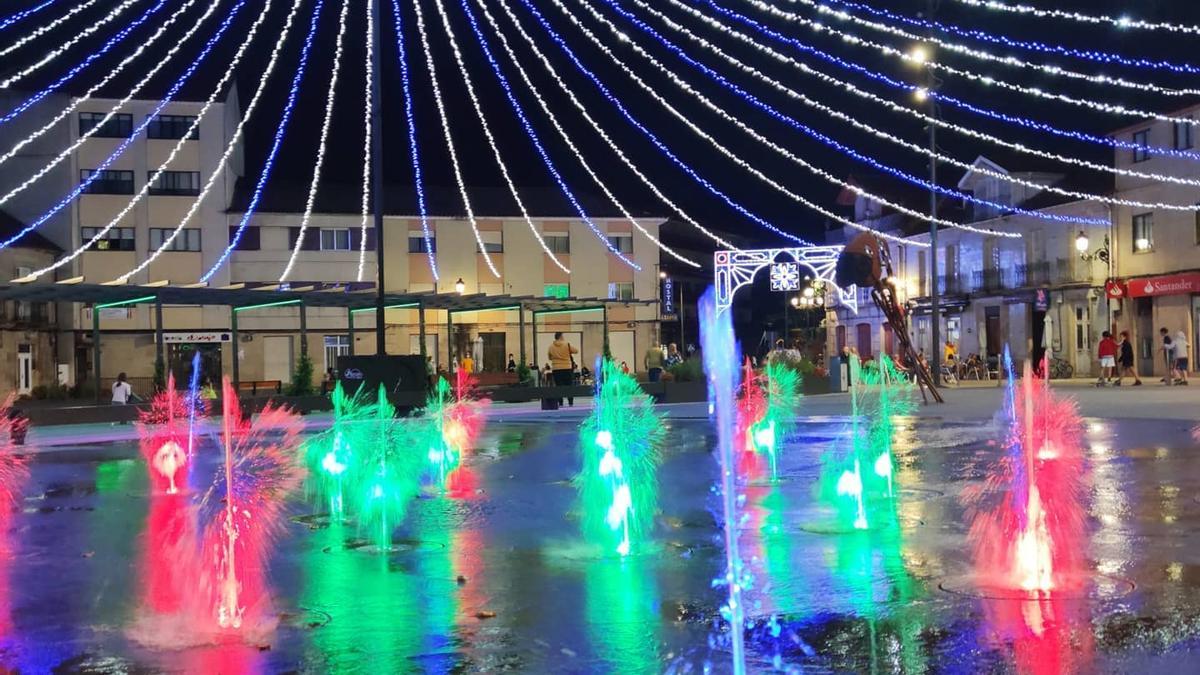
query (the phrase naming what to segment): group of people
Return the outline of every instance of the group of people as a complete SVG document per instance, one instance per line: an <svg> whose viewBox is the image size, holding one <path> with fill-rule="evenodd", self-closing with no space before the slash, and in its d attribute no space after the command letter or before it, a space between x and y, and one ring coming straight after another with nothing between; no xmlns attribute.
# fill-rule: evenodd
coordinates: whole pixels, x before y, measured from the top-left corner
<svg viewBox="0 0 1200 675"><path fill-rule="evenodd" d="M1133 386L1141 386L1142 382L1136 370L1134 350L1128 331L1120 331L1119 340L1113 338L1111 332L1105 330L1096 350L1101 372L1095 386L1121 386L1125 376L1134 378ZM1189 354L1189 343L1185 332L1181 329L1172 337L1168 328L1164 327L1159 330L1162 341L1162 350L1168 372L1160 381L1167 385L1188 386Z"/></svg>

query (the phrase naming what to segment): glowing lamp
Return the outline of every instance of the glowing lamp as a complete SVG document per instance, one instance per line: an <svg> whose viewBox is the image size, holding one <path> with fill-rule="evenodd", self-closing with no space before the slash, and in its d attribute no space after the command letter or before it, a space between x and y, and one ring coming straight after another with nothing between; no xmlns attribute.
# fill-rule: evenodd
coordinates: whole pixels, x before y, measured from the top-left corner
<svg viewBox="0 0 1200 675"><path fill-rule="evenodd" d="M923 64L928 60L928 52L923 46L917 45L909 52L909 58L916 63Z"/></svg>
<svg viewBox="0 0 1200 675"><path fill-rule="evenodd" d="M792 297L790 301L793 307L797 307L800 303L800 298L796 297Z"/></svg>
<svg viewBox="0 0 1200 675"><path fill-rule="evenodd" d="M465 283L461 277L455 282L455 290L458 294L462 295L465 291Z"/></svg>
<svg viewBox="0 0 1200 675"><path fill-rule="evenodd" d="M811 286L804 289L803 293L804 297L808 298L812 298L815 294L815 290Z"/></svg>
<svg viewBox="0 0 1200 675"><path fill-rule="evenodd" d="M913 91L914 98L918 101L925 101L928 97L928 89L921 87L923 88L918 88Z"/></svg>
<svg viewBox="0 0 1200 675"><path fill-rule="evenodd" d="M1080 253L1085 253L1088 251L1090 243L1087 234L1083 231L1080 232L1075 240L1075 250Z"/></svg>
<svg viewBox="0 0 1200 675"><path fill-rule="evenodd" d="M1143 237L1139 238L1135 241L1135 246L1138 251L1145 251L1150 249L1150 242L1148 238Z"/></svg>

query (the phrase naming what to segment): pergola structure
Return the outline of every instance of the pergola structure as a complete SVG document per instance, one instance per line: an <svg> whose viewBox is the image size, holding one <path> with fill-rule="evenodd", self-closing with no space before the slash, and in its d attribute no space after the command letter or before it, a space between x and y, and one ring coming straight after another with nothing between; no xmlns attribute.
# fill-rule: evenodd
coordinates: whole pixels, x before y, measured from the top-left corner
<svg viewBox="0 0 1200 675"><path fill-rule="evenodd" d="M378 295L373 287L357 288L342 284L322 284L299 286L283 284L238 284L217 288L202 285L171 285L166 282L137 285L88 284L77 278L57 282L0 285L0 300L39 302L83 303L92 306L93 369L97 384L101 380L100 309L145 304L155 306L156 360L164 360L162 309L164 305L189 305L226 306L230 308L230 330L233 343L238 344L238 316L241 312L272 307L296 306L299 311L299 327L302 354L307 352L307 328L306 309L310 307L346 309L348 331L353 335L355 314L376 311ZM453 332L453 316L458 313L486 311L517 311L521 362L526 363L525 321L528 313L532 327L533 349L537 354L537 320L546 315L597 311L603 313L604 345L608 342L607 310L611 306L646 305L655 304L657 300L621 300L602 298L562 298L552 297L419 292L415 293L387 293L383 295L385 309L417 309L421 346L425 344L426 329L425 310L443 310L447 312L447 331ZM234 354L231 377L235 388L239 385L239 363ZM354 343L351 339L350 350L353 355ZM97 401L101 391L97 385Z"/></svg>

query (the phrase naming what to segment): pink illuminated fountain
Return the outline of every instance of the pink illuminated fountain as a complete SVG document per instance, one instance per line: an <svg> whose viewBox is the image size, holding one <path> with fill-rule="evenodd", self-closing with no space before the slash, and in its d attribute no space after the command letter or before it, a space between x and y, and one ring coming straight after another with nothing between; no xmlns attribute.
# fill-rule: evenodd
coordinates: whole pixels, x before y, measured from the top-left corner
<svg viewBox="0 0 1200 675"><path fill-rule="evenodd" d="M0 407L0 636L8 634L13 626L9 612L9 600L8 565L13 556L13 545L9 536L9 528L20 501L20 493L29 476L28 456L17 453L15 435L23 435L24 418L14 418L11 414L14 397L10 394Z"/></svg>
<svg viewBox="0 0 1200 675"><path fill-rule="evenodd" d="M172 373L168 378L167 387L152 398L148 410L140 411L137 426L141 451L147 463L152 489L156 493L176 494L187 481L190 459L193 407L199 407L202 415L204 402L196 399L194 394L182 395L176 390L174 378Z"/></svg>
<svg viewBox="0 0 1200 675"><path fill-rule="evenodd" d="M1011 358L1006 351L1005 358L1009 387L1005 402L1006 452L989 476L983 491L976 498L976 514L969 534L974 548L977 585L982 588L1009 590L1030 597L1047 597L1054 592L1076 590L1086 581L1083 556L1086 546L1083 478L1085 469L1082 449L1083 425L1073 402L1054 396L1045 380L1036 379L1028 366L1019 387L1013 384Z"/></svg>
<svg viewBox="0 0 1200 675"><path fill-rule="evenodd" d="M265 571L276 539L283 529L285 500L301 485L305 470L295 461L294 451L304 424L298 415L289 409L268 405L253 419L243 416L235 391L227 378L223 384L222 444L226 460L201 504L202 536L202 585L209 594L201 621L222 631L263 629L273 622Z"/></svg>

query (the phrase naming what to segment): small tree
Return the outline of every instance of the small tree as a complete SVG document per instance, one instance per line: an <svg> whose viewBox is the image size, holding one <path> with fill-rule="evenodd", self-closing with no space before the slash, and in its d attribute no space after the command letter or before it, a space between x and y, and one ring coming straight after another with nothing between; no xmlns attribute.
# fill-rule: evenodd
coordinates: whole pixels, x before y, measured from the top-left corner
<svg viewBox="0 0 1200 675"><path fill-rule="evenodd" d="M307 396L312 395L314 391L313 384L313 363L310 357L306 354L302 354L298 360L293 375L292 381L288 388L287 393L290 396Z"/></svg>

